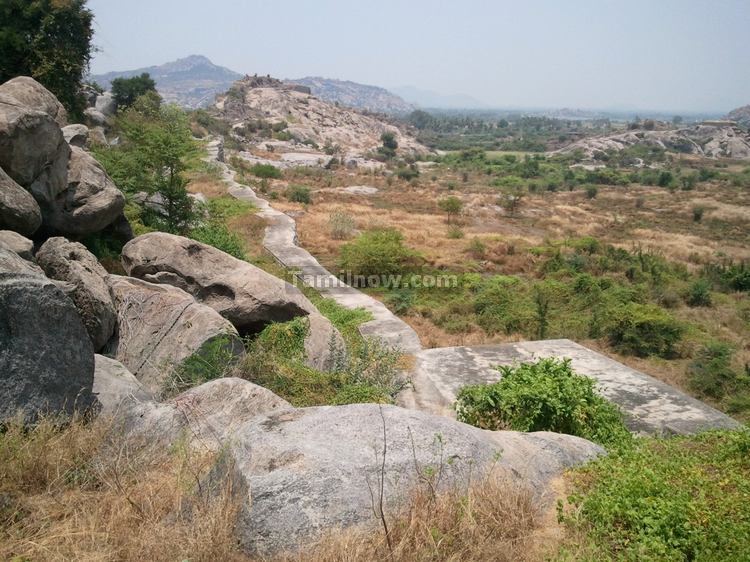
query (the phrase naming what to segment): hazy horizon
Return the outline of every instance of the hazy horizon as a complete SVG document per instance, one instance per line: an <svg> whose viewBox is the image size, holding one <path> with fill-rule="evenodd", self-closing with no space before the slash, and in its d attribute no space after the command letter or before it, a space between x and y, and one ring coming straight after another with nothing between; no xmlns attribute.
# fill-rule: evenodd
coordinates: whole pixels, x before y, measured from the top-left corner
<svg viewBox="0 0 750 562"><path fill-rule="evenodd" d="M93 74L152 66L194 54L204 55L217 64L242 73L270 74L282 78L321 76L392 88L407 86L448 95L467 95L492 108L574 108L598 110L644 110L691 113L720 113L750 103L750 68L746 62L750 39L750 6L742 0L696 1L661 0L658 4L647 1L577 0L565 3L541 0L524 3L467 1L458 3L416 1L402 4L391 0L380 2L376 11L336 0L284 4L220 0L210 3L184 0L177 9L165 2L88 0L95 17L95 43L99 48L90 65Z"/></svg>

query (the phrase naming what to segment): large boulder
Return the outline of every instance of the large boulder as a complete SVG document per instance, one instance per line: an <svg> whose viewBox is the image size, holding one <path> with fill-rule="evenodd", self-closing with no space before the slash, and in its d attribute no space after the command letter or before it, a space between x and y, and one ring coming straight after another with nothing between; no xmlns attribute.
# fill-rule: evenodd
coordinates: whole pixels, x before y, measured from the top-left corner
<svg viewBox="0 0 750 562"><path fill-rule="evenodd" d="M39 206L31 194L19 185L0 168L0 228L5 228L30 236L38 229L42 222L41 212Z"/></svg>
<svg viewBox="0 0 750 562"><path fill-rule="evenodd" d="M73 242L61 237L54 237L48 239L37 252L36 257L37 262L51 279L62 281L70 284L73 288L68 295L74 303L81 317L92 342L95 351L100 351L111 338L116 327L117 315L106 281L108 274L93 254L88 251L85 246L77 242Z"/></svg>
<svg viewBox="0 0 750 562"><path fill-rule="evenodd" d="M130 436L139 436L151 443L158 443L167 446L187 435L192 445L204 450L219 450L232 440L235 432L247 422L257 416L294 409L290 404L269 390L241 378L227 377L213 380L191 389L165 402L146 401L132 396L121 402L118 417L122 430Z"/></svg>
<svg viewBox="0 0 750 562"><path fill-rule="evenodd" d="M10 177L22 187L29 190L41 207L43 215L45 206L50 206L67 187L67 171L70 148L66 142L59 126L47 113L29 107L13 97L0 92L0 165Z"/></svg>
<svg viewBox="0 0 750 562"><path fill-rule="evenodd" d="M180 289L172 286L155 284L132 278L110 275L107 280L118 315L118 328L113 339L107 347L107 351L123 364L152 392L162 393L177 369L184 361L195 354L204 355L223 347L223 355L239 357L243 352L243 345L234 327L211 308L196 302L193 297Z"/></svg>
<svg viewBox="0 0 750 562"><path fill-rule="evenodd" d="M110 92L106 92L97 96L95 102L95 109L107 118L116 114L117 108L117 102Z"/></svg>
<svg viewBox="0 0 750 562"><path fill-rule="evenodd" d="M122 251L122 264L128 274L151 282L168 284L181 288L228 319L242 335L255 334L272 322L284 322L300 316L310 316L310 329L305 344L309 364L316 368L324 368L330 354L332 339L338 347L343 345L340 334L331 324L296 287L244 261L235 258L211 246L183 237L159 232L142 235L127 243Z"/></svg>
<svg viewBox="0 0 750 562"><path fill-rule="evenodd" d="M33 261L33 249L34 245L32 241L19 234L16 232L8 230L0 230L0 248L4 248L16 253L25 260L29 261Z"/></svg>
<svg viewBox="0 0 750 562"><path fill-rule="evenodd" d="M67 113L63 106L51 92L31 77L23 76L19 76L8 81L0 86L0 93L8 95L14 98L23 104L35 110L41 111L47 114L57 123L59 127L63 127L67 125Z"/></svg>
<svg viewBox="0 0 750 562"><path fill-rule="evenodd" d="M73 124L62 128L62 132L65 139L69 145L81 148L85 147L88 143L89 135L89 129L86 125L80 124Z"/></svg>
<svg viewBox="0 0 750 562"><path fill-rule="evenodd" d="M90 154L78 147L72 147L67 176L68 184L67 190L57 200L45 215L45 224L52 232L75 237L83 236L100 231L115 221L122 214L125 204L125 198L106 173L102 167Z"/></svg>
<svg viewBox="0 0 750 562"><path fill-rule="evenodd" d="M460 489L489 473L534 491L539 505L548 504L554 495L549 493L549 482L567 468L587 461L603 453L601 447L578 437L545 432L529 433L485 431L445 418L392 406L358 404L345 406L329 406L289 410L253 418L233 433L228 451L241 481L237 483L251 491L242 508L237 528L238 538L244 551L252 555L270 555L280 551L304 546L325 530L360 525L379 525L372 506L380 503L380 482L383 481L383 513L396 514L415 488L430 478L437 492L456 486Z"/></svg>
<svg viewBox="0 0 750 562"><path fill-rule="evenodd" d="M100 416L111 417L117 415L121 410L123 402L132 403L152 402L155 396L143 385L118 361L101 355L95 355L95 367L92 391L100 403Z"/></svg>
<svg viewBox="0 0 750 562"><path fill-rule="evenodd" d="M90 128L105 127L107 123L106 116L96 109L91 107L84 110L84 116L86 123Z"/></svg>
<svg viewBox="0 0 750 562"><path fill-rule="evenodd" d="M75 410L84 411L97 403L92 391L94 371L94 354L90 339L74 305L53 282L43 276L39 268L6 249L0 247L0 420L7 420L20 413L26 421L32 421L41 413L62 414L71 415Z"/></svg>

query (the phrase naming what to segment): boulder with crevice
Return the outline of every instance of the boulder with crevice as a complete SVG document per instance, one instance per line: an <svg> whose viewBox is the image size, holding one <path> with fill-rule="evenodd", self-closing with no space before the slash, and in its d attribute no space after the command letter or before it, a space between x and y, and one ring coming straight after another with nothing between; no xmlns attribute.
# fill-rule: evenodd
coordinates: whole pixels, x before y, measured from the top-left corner
<svg viewBox="0 0 750 562"><path fill-rule="evenodd" d="M92 392L98 400L100 405L100 416L113 417L121 412L123 402L134 403L150 402L154 400L154 395L131 374L124 365L117 361L108 357L100 355L95 355L95 366Z"/></svg>
<svg viewBox="0 0 750 562"><path fill-rule="evenodd" d="M189 294L178 288L110 274L107 279L118 317L116 334L105 348L106 352L124 365L151 391L158 394L163 393L185 360L197 354L210 359L219 355L223 363L244 353L244 347L234 327L211 308L199 303Z"/></svg>
<svg viewBox="0 0 750 562"><path fill-rule="evenodd" d="M36 260L49 278L71 284L73 288L68 295L74 303L81 317L92 342L95 351L100 351L111 338L116 327L117 313L106 280L108 273L93 254L89 252L85 246L77 242L72 242L62 237L53 237L44 242L36 254Z"/></svg>
<svg viewBox="0 0 750 562"><path fill-rule="evenodd" d="M86 125L80 124L73 124L62 128L62 132L65 139L69 145L83 148L87 146L89 137L89 129Z"/></svg>
<svg viewBox="0 0 750 562"><path fill-rule="evenodd" d="M9 250L0 247L0 422L19 415L27 422L31 422L42 414L71 416L75 411L85 412L98 402L92 393L94 370L94 354L92 344L76 309L71 300L50 280L45 277L39 268Z"/></svg>
<svg viewBox="0 0 750 562"><path fill-rule="evenodd" d="M142 235L127 243L122 251L122 265L128 274L151 282L169 284L185 290L202 303L214 309L231 322L242 335L256 334L272 322L285 322L301 316L310 317L310 328L305 344L308 365L320 369L325 368L330 355L332 341L338 347L343 346L343 340L335 328L296 287L246 262L233 257L211 246L183 237L160 232Z"/></svg>

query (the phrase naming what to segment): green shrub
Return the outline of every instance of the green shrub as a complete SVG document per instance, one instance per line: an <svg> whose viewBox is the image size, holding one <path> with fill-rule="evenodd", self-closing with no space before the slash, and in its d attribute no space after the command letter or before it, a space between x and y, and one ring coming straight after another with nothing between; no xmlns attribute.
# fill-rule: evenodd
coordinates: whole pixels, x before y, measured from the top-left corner
<svg viewBox="0 0 750 562"><path fill-rule="evenodd" d="M460 239L464 237L464 231L459 227L455 225L451 225L448 229L446 236L450 239Z"/></svg>
<svg viewBox="0 0 750 562"><path fill-rule="evenodd" d="M550 431L579 436L609 447L627 443L631 435L624 425L620 411L596 392L594 379L575 374L568 359L545 358L535 363L526 363L516 366L500 366L501 379L497 383L465 386L457 393L456 412L459 420L481 428L494 430L507 429L522 431Z"/></svg>
<svg viewBox="0 0 750 562"><path fill-rule="evenodd" d="M477 237L473 237L466 249L473 258L478 259L482 259L485 257L487 249L485 244Z"/></svg>
<svg viewBox="0 0 750 562"><path fill-rule="evenodd" d="M286 191L286 196L289 201L306 204L311 204L311 196L310 189L307 187L299 185L290 185Z"/></svg>
<svg viewBox="0 0 750 562"><path fill-rule="evenodd" d="M705 208L701 206L696 206L692 208L692 213L693 221L695 222L699 222L701 221L703 217L705 212Z"/></svg>
<svg viewBox="0 0 750 562"><path fill-rule="evenodd" d="M585 192L588 199L595 199L598 194L598 187L594 185L588 185L590 186L586 186Z"/></svg>
<svg viewBox="0 0 750 562"><path fill-rule="evenodd" d="M270 164L255 164L249 168L249 172L255 176L260 178L271 179L279 179L283 176L281 170Z"/></svg>
<svg viewBox="0 0 750 562"><path fill-rule="evenodd" d="M568 500L571 509L566 510L559 504L560 519L575 530L574 537L586 536L584 544L569 544L566 560L671 561L692 561L715 562L747 560L750 541L750 511L747 499L750 495L750 432L743 430L708 432L693 436L636 440L635 445L600 458L573 473L576 488Z"/></svg>
<svg viewBox="0 0 750 562"><path fill-rule="evenodd" d="M399 168L396 172L397 177L401 179L406 181L410 181L419 177L419 172L417 168L411 166L409 167L403 167Z"/></svg>
<svg viewBox="0 0 750 562"><path fill-rule="evenodd" d="M162 398L171 397L188 389L212 380L226 376L231 372L237 361L234 337L230 335L215 337L207 342L195 353L186 359L179 365L175 367L170 377L168 377L162 390Z"/></svg>
<svg viewBox="0 0 750 562"><path fill-rule="evenodd" d="M419 255L405 246L402 233L392 228L382 228L364 232L351 242L343 245L340 252L340 267L354 275L369 276L396 275L415 268L420 261Z"/></svg>
<svg viewBox="0 0 750 562"><path fill-rule="evenodd" d="M229 230L226 224L212 221L200 227L194 229L189 233L189 237L193 239L216 248L241 260L245 260L247 256L244 243L240 236Z"/></svg>
<svg viewBox="0 0 750 562"><path fill-rule="evenodd" d="M712 302L711 289L711 283L706 279L698 279L689 286L685 299L686 303L690 306L695 307L706 307L711 306Z"/></svg>
<svg viewBox="0 0 750 562"><path fill-rule="evenodd" d="M618 351L643 357L653 355L671 359L675 354L675 346L680 340L684 331L684 327L667 312L655 305L634 303L629 303L617 308L613 313L606 331L611 343Z"/></svg>
<svg viewBox="0 0 750 562"><path fill-rule="evenodd" d="M697 354L695 359L689 365L687 371L689 386L695 391L702 395L718 399L723 397L731 390L736 390L737 385L743 382L741 376L733 370L732 365L733 349L724 342L709 342Z"/></svg>

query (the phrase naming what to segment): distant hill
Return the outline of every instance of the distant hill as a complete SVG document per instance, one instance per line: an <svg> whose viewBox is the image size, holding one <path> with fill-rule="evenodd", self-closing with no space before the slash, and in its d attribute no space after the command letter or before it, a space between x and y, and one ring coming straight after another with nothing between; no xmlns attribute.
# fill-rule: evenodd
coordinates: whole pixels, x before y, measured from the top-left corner
<svg viewBox="0 0 750 562"><path fill-rule="evenodd" d="M306 77L298 79L287 80L287 82L306 86L310 88L313 95L330 103L338 103L345 106L375 112L396 115L408 113L415 109L415 106L406 102L402 98L383 88L375 86L361 84L350 81L344 81L319 77Z"/></svg>
<svg viewBox="0 0 750 562"><path fill-rule="evenodd" d="M487 108L486 104L466 94L444 94L428 90L424 90L409 86L403 86L390 89L407 101L424 108L465 109L474 109Z"/></svg>
<svg viewBox="0 0 750 562"><path fill-rule="evenodd" d="M741 126L747 129L750 129L750 104L733 110L727 115L728 119L735 121Z"/></svg>
<svg viewBox="0 0 750 562"><path fill-rule="evenodd" d="M226 92L236 80L240 79L244 75L214 64L206 57L199 55L193 55L160 65L124 71L116 71L88 77L108 90L112 80L119 77L131 77L146 72L156 81L157 89L164 99L168 102L173 102L188 108L194 108L208 106L213 102L215 95Z"/></svg>

